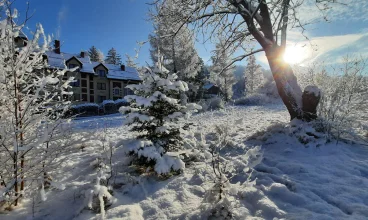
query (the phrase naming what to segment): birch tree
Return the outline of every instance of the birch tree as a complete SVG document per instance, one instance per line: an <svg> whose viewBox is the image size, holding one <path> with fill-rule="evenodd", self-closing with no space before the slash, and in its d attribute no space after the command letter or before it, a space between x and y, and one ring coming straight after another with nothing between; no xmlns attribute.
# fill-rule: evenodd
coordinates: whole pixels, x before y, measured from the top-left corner
<svg viewBox="0 0 368 220"><path fill-rule="evenodd" d="M70 94L67 90L72 79L64 81L62 79L67 70L51 70L47 68L47 60L44 54L48 50L51 39L45 35L42 26L38 24L32 39L19 38L22 29L25 24L18 25L12 20L17 17L17 10L11 10L11 4L6 2L4 6L8 17L0 21L0 107L1 111L0 122L0 205L18 205L19 198L26 196L29 192L37 190L41 184L43 190L45 183L52 184L48 174L56 158L65 143L60 138L64 135L61 128L61 116L69 104L66 100ZM25 40L24 44L20 46L16 41ZM35 182L40 184L35 187Z"/></svg>

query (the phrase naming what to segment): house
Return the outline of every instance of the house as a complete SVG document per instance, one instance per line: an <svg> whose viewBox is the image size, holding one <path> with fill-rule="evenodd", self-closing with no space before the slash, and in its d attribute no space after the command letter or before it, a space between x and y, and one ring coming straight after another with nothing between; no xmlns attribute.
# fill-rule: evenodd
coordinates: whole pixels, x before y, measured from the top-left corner
<svg viewBox="0 0 368 220"><path fill-rule="evenodd" d="M220 89L217 85L211 83L207 83L203 85L204 93L204 98L210 98L212 97L221 95L222 93Z"/></svg>
<svg viewBox="0 0 368 220"><path fill-rule="evenodd" d="M97 62L92 62L89 57L87 52L83 51L78 54L65 53L60 50L60 40L55 40L54 50L46 53L46 57L49 67L52 68L64 69L65 67L78 69L74 72L67 72L64 78L65 80L70 77L75 77L75 82L73 82L70 91L74 91L70 101L74 102L88 102L101 103L105 100L114 100L121 99L127 95L132 94L132 91L125 87L130 84L137 84L142 81L136 69L123 65L116 65Z"/></svg>

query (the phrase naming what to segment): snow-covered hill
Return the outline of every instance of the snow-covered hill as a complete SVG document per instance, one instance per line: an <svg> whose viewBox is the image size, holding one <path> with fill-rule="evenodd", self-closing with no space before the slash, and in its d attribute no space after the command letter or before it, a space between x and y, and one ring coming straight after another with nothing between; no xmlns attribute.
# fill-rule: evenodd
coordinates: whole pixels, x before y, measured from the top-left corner
<svg viewBox="0 0 368 220"><path fill-rule="evenodd" d="M228 165L231 176L226 184L224 204L228 206L233 219L368 219L368 146L332 142L315 147L303 145L293 133L293 129L288 121L288 114L282 106L276 105L259 107L229 107L224 110L198 114L189 119L193 124L193 136L199 139L201 133L208 141L216 125L228 128L229 144L221 150L221 155ZM207 219L214 205L209 196L214 183L210 157L199 150L199 155L203 153L205 158L188 163L184 172L168 179L160 178L150 175L139 175L134 169L127 167L121 149L116 148L112 161L116 178L112 179L114 202L106 211L106 219ZM63 156L66 162L53 176L66 185L65 190L51 189L46 191L47 200L43 202L36 198L24 202L24 206L6 215L0 215L0 219L38 219L97 219L101 217L86 208L86 193L92 188L97 171L91 164L97 157L101 156L102 147L115 146L119 141L133 137L126 126L122 126L122 118L119 114L106 117L86 118L73 121L72 126L75 130L74 139L80 140L80 144L76 144L71 152ZM263 160L252 170L245 169L253 154L248 149L256 149L259 145L263 154Z"/></svg>

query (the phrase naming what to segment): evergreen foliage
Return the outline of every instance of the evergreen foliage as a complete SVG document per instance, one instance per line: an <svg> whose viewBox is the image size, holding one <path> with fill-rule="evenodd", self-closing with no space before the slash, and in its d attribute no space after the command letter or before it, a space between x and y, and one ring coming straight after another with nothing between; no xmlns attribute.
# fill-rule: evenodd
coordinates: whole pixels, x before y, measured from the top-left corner
<svg viewBox="0 0 368 220"><path fill-rule="evenodd" d="M225 39L222 39L217 43L216 48L213 52L212 60L213 64L213 65L211 69L211 81L219 87L224 97L225 101L228 101L232 99L233 93L232 87L236 82L235 76L234 75L235 65L229 65L231 62L230 50L229 52L224 46Z"/></svg>
<svg viewBox="0 0 368 220"><path fill-rule="evenodd" d="M107 57L106 55L105 63L109 64L120 65L122 64L121 58L120 54L118 54L115 48L111 48L108 52Z"/></svg>
<svg viewBox="0 0 368 220"><path fill-rule="evenodd" d="M104 57L101 51L99 50L94 46L93 46L89 49L88 53L91 61L95 62L99 62L103 63L104 61Z"/></svg>
<svg viewBox="0 0 368 220"><path fill-rule="evenodd" d="M179 80L176 74L169 72L166 68L162 66L162 60L158 60L153 70L148 69L143 77L143 83L138 85L129 85L128 87L134 91L135 95L129 95L124 98L130 102L130 107L121 107L120 110L123 114L126 114L126 124L132 125L131 131L139 132L138 138L147 141L138 149L132 150L139 155L143 155L143 158L148 158L147 162L150 162L149 158L154 159L157 165L159 159L169 152L174 152L183 148L183 140L181 136L181 130L187 128L189 125L183 122L183 118L187 116L193 111L200 109L200 106L193 104L182 104L179 100L180 93L188 91L187 83ZM159 173L162 169L155 167L155 171Z"/></svg>

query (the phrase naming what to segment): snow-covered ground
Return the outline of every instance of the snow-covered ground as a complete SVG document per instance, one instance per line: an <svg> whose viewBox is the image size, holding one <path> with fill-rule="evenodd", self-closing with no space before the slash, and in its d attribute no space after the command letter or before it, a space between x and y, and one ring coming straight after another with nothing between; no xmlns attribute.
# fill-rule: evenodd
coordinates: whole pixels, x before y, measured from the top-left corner
<svg viewBox="0 0 368 220"><path fill-rule="evenodd" d="M296 136L290 135L289 116L282 105L269 105L267 106L237 107L229 107L224 110L198 114L189 119L194 124L193 131L196 138L201 132L208 139L215 125L228 126L231 144L222 150L221 154L230 164L233 175L226 188L230 210L234 219L368 219L368 146L332 142L316 147L307 147L299 142ZM111 180L114 186L113 193L116 201L106 211L106 219L207 219L211 202L206 199L213 185L212 171L209 160L200 160L189 163L182 174L166 179L156 177L152 175L140 175L126 165L120 148L116 148L112 161L116 178ZM119 141L133 137L126 126L122 125L122 116L118 114L105 117L82 118L72 121L72 126L75 131L73 138L80 141L66 154L62 156L68 159L53 176L66 186L65 190L51 189L46 191L47 200L42 202L37 198L24 201L22 207L13 211L6 215L1 214L0 219L39 219L97 219L101 217L86 208L86 194L92 187L98 171L89 164L102 154L102 147L115 146ZM263 161L252 171L243 169L247 160L246 151L260 145L263 152Z"/></svg>

